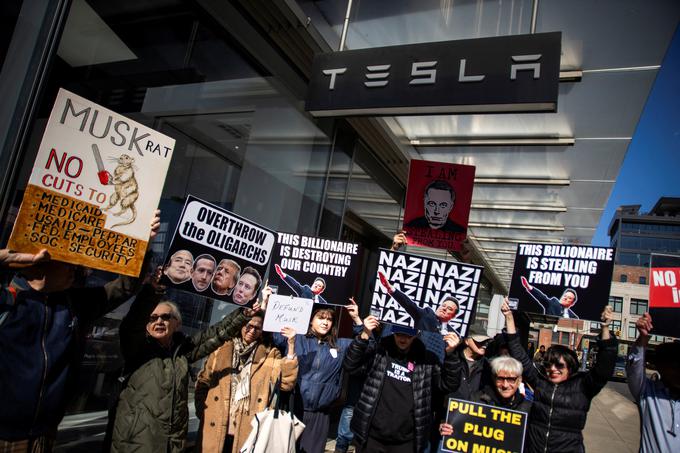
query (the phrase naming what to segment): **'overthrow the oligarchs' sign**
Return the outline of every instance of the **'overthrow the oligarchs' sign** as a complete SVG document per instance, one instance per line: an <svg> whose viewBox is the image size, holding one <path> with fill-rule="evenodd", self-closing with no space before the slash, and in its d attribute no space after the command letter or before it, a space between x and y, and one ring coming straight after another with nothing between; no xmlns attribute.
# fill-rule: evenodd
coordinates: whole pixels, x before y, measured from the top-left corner
<svg viewBox="0 0 680 453"><path fill-rule="evenodd" d="M443 436L440 446L440 452L455 453L522 453L526 429L527 416L525 412L505 409L500 407L470 402L453 398L449 400L446 419L448 424L453 425L453 434L449 436Z"/></svg>
<svg viewBox="0 0 680 453"><path fill-rule="evenodd" d="M63 89L60 89L51 112L8 246L17 251L34 253L45 247L54 259L133 276L139 276L150 233L150 222L159 201L176 140Z"/></svg>
<svg viewBox="0 0 680 453"><path fill-rule="evenodd" d="M614 249L603 247L522 243L518 244L509 296L511 302L518 302L519 311L530 312L565 318L594 320L599 321L603 308L607 305L613 269Z"/></svg>
<svg viewBox="0 0 680 453"><path fill-rule="evenodd" d="M652 254L650 262L649 293L649 312L652 318L653 326L652 334L676 337L680 337L680 256L659 254Z"/></svg>
<svg viewBox="0 0 680 453"><path fill-rule="evenodd" d="M483 268L478 266L385 250L380 250L376 279L371 305L371 310L381 321L424 331L441 333L454 332L464 337L475 312L476 300Z"/></svg>
<svg viewBox="0 0 680 453"><path fill-rule="evenodd" d="M416 160L411 160L405 208L403 229L407 232L407 244L452 250L460 250L461 243L465 240L471 203L475 171L475 166Z"/></svg>
<svg viewBox="0 0 680 453"><path fill-rule="evenodd" d="M275 241L274 232L233 213L189 195L168 251L163 272L162 282L179 289L243 306L251 306L263 284L262 279L268 266Z"/></svg>
<svg viewBox="0 0 680 453"><path fill-rule="evenodd" d="M325 303L337 305L345 305L349 303L348 299L356 293L356 286L361 256L361 248L358 244L322 238L279 232L277 236L277 242L272 259L277 276L270 276L270 285L278 285L278 294L287 295L292 295L313 300L317 303Z"/></svg>

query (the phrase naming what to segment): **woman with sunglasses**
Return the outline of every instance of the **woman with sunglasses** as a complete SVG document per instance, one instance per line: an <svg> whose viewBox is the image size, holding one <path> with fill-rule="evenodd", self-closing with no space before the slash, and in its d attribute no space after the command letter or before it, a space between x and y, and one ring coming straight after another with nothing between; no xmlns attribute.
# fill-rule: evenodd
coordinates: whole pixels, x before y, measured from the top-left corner
<svg viewBox="0 0 680 453"><path fill-rule="evenodd" d="M585 452L582 433L591 401L606 384L613 372L617 353L617 339L610 334L609 327L613 316L611 307L606 307L602 315L601 337L598 341L598 351L595 365L589 372L578 372L579 365L576 353L567 347L559 345L551 346L547 351L544 363L535 365L520 343L513 317L506 298L501 307L506 323L510 351L511 355L520 361L524 367L523 376L525 381L533 387L535 393L527 428L527 442L525 452Z"/></svg>
<svg viewBox="0 0 680 453"><path fill-rule="evenodd" d="M252 429L251 422L255 414L266 409L276 382L280 379L281 391L292 391L296 381L298 372L298 363L295 353L295 331L291 328L284 328L281 333L287 340L287 355L283 357L273 343L271 333L262 331L264 316L264 312L259 311L243 324L239 336L227 341L209 356L198 376L195 395L196 413L200 421L198 445L199 451L216 453L229 452L235 453L239 451Z"/></svg>
<svg viewBox="0 0 680 453"><path fill-rule="evenodd" d="M208 355L229 339L233 338L259 307L254 305L253 310L239 309L207 329L188 336L181 332L181 315L176 303L160 298L164 288L157 283L162 271L159 267L152 284L146 284L133 302L119 329L121 351L124 361L124 381L115 412L109 414L109 424L113 420L111 446L111 452L126 452L137 451L167 453L179 453L184 451L188 425L188 397L189 365Z"/></svg>

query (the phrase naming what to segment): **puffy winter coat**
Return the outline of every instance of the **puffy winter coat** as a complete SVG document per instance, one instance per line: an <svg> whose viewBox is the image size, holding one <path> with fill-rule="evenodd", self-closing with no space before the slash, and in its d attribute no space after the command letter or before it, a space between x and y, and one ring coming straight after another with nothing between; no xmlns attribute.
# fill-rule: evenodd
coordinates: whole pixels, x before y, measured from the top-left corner
<svg viewBox="0 0 680 453"><path fill-rule="evenodd" d="M46 293L32 290L24 278L16 277L8 287L3 287L0 296L0 402L0 440L17 440L53 434L64 415L66 405L74 391L75 378L84 350L85 337L94 321L131 297L138 288L138 279L121 276L101 287L75 288L53 293Z"/></svg>
<svg viewBox="0 0 680 453"><path fill-rule="evenodd" d="M120 328L121 351L125 360L125 371L129 378L119 397L113 429L111 451L118 453L142 452L175 453L183 452L188 426L188 396L189 364L208 355L229 339L237 335L247 319L241 310L236 310L218 323L190 337L179 332L175 333L171 349L163 348L157 341L147 336L146 327L149 317L160 300L149 285L145 287L133 303Z"/></svg>
<svg viewBox="0 0 680 453"><path fill-rule="evenodd" d="M291 391L294 387L298 372L297 358L290 359L283 357L275 346L261 344L255 349L250 372L249 406L243 411L238 413L230 421L231 375L227 370L231 370L233 357L233 341L230 340L210 355L198 377L195 396L196 412L200 420L198 445L202 446L200 451L207 453L213 452L222 453L224 444L228 431L228 424L234 424L235 432L232 452L237 453L250 433L252 420L255 414L264 410L267 406L271 392L277 380L281 378L281 391Z"/></svg>
<svg viewBox="0 0 680 453"><path fill-rule="evenodd" d="M460 383L460 362L454 352L447 354L442 365L434 354L428 351L420 340L416 338L407 354L407 360L415 364L412 378L415 437L416 452L421 452L426 449L433 419L432 406L433 393L438 391L442 393L455 391ZM343 367L351 375L367 375L361 395L354 409L350 427L359 445L366 445L373 418L380 399L386 370L391 356L395 355L396 347L393 336L385 337L378 343L361 339L358 335L351 344L346 354Z"/></svg>
<svg viewBox="0 0 680 453"><path fill-rule="evenodd" d="M519 338L516 334L508 334L510 352L513 357L521 361L524 368L523 376L525 381L534 388L534 401L530 412L527 433L526 452L548 452L552 453L584 451L582 431L584 427L591 401L606 384L613 371L617 353L617 339L613 336L607 340L599 340L595 366L589 372L578 372L559 384L554 384L549 381L542 370L538 369L522 347Z"/></svg>

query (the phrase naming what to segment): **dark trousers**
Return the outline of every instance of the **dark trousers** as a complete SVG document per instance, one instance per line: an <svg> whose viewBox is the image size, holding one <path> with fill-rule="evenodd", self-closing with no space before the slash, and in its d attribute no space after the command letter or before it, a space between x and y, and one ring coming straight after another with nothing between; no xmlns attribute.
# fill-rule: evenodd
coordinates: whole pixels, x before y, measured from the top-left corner
<svg viewBox="0 0 680 453"><path fill-rule="evenodd" d="M303 415L303 421L305 428L299 439L299 453L324 453L330 425L330 418L328 414L323 412L311 412L305 411Z"/></svg>
<svg viewBox="0 0 680 453"><path fill-rule="evenodd" d="M399 444L385 444L369 436L366 445L362 448L357 448L357 453L415 453L415 443L413 439L405 443Z"/></svg>

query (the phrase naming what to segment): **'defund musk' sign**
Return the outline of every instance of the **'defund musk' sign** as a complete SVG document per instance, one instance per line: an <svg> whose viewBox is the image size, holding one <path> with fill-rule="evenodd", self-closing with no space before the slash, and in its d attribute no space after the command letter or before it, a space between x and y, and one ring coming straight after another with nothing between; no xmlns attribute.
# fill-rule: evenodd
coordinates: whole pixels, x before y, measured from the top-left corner
<svg viewBox="0 0 680 453"><path fill-rule="evenodd" d="M417 44L336 52L316 55L305 109L316 116L378 115L452 113L556 111L557 105L561 44L561 32Z"/></svg>

